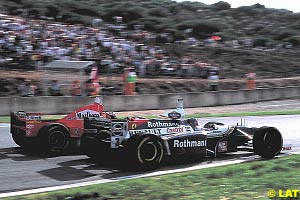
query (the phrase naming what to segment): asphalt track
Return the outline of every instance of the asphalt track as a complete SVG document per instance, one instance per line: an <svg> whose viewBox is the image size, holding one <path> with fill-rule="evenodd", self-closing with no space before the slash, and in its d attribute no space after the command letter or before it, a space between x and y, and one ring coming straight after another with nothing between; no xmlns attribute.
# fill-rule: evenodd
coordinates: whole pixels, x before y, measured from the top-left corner
<svg viewBox="0 0 300 200"><path fill-rule="evenodd" d="M65 155L59 156L42 156L37 153L25 152L14 143L9 132L9 126L1 124L0 127L0 173L1 180L0 189L0 197L10 192L54 186L59 186L71 184L79 184L85 182L106 182L138 177L157 175L161 173L172 173L176 172L196 169L218 165L229 164L261 158L248 152L230 154L214 158L209 158L205 161L200 163L194 162L187 163L177 162L171 162L164 164L161 168L154 172L125 172L120 169L117 162L113 163L100 164L92 161L86 156L75 151ZM249 126L272 126L276 127L282 132L284 140L284 146L292 147L292 150L283 153L299 152L300 148L300 115L287 115L283 116L247 117L242 119L235 117L199 119L200 124L204 125L207 121L218 121L227 124L237 124L242 122Z"/></svg>

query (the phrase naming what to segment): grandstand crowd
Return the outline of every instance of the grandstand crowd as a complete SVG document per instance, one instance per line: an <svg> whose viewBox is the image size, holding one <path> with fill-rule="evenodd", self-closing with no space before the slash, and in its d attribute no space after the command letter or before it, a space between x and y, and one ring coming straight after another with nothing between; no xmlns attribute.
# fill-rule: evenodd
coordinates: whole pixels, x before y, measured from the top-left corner
<svg viewBox="0 0 300 200"><path fill-rule="evenodd" d="M91 60L96 62L100 70L111 73L116 72L122 72L123 68L129 66L135 67L139 77L148 76L155 76L162 73L183 76L192 76L199 65L195 65L196 61L189 57L171 57L163 48L156 46L154 41L158 35L138 28L131 30L127 29L126 26L119 21L114 24L107 24L101 23L96 26L90 27L77 24L75 25L43 20L27 19L15 16L0 15L0 49L1 53L0 60L0 66L9 68L35 69L39 66L44 65L53 60ZM166 34L161 34L158 36L167 42L171 40L170 35Z"/></svg>

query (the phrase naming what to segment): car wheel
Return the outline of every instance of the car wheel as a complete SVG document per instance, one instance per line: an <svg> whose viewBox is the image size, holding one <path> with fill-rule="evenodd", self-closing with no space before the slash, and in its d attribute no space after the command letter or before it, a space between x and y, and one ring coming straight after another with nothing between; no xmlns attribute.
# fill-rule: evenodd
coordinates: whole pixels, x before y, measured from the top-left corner
<svg viewBox="0 0 300 200"><path fill-rule="evenodd" d="M282 148L283 142L282 136L278 129L277 129L273 127L262 127L255 132L253 138L253 144L254 152L264 158L272 158L279 154Z"/></svg>
<svg viewBox="0 0 300 200"><path fill-rule="evenodd" d="M138 167L140 169L144 170L148 170L157 168L162 161L164 152L163 144L162 143L157 136L153 135L141 134L142 135L137 134L132 138L128 145L129 152L129 156L131 157L129 165Z"/></svg>
<svg viewBox="0 0 300 200"><path fill-rule="evenodd" d="M43 145L42 148L49 152L62 152L66 150L70 141L70 137L68 132L65 128L56 125L51 127L44 133L43 134L41 140L42 140L41 144Z"/></svg>

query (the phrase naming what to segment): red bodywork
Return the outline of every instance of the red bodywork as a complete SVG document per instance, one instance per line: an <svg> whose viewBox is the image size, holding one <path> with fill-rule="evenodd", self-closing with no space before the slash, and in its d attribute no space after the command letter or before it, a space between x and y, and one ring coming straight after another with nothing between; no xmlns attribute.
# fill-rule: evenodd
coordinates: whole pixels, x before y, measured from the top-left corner
<svg viewBox="0 0 300 200"><path fill-rule="evenodd" d="M43 127L53 124L61 125L67 129L71 138L75 138L79 137L83 134L84 122L84 117L97 117L110 118L110 114L103 112L104 108L103 104L95 102L93 104L87 105L77 109L73 112L67 115L61 119L55 120L43 120L41 113L27 113L20 111L11 113L11 132L23 132L25 137L36 137L41 131Z"/></svg>

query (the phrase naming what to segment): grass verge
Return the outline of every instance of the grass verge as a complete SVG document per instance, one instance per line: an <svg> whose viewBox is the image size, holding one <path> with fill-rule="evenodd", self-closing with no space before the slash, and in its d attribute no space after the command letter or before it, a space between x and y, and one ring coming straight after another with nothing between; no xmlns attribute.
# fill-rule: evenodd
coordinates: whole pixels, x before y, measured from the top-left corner
<svg viewBox="0 0 300 200"><path fill-rule="evenodd" d="M195 118L214 117L234 117L253 116L260 116L279 115L298 115L300 114L300 110L289 110L287 111L270 111L250 112L244 112L224 113L218 113L214 114L210 113L201 113L189 114L185 115L185 118ZM43 119L59 119L66 115L45 115L44 114ZM0 123L9 123L10 121L10 117L6 116L2 116L1 118L0 116ZM148 116L143 116L141 117L152 118L157 118L157 116L151 115L146 115ZM123 116L121 115L117 117L120 118L124 118L128 116Z"/></svg>
<svg viewBox="0 0 300 200"><path fill-rule="evenodd" d="M7 199L25 199L29 200L42 199L52 200L65 199L147 199L240 199L268 199L267 193L269 189L274 189L278 195L278 190L296 189L300 189L300 170L300 155L291 155L275 159L256 161L239 164L224 166L193 171L160 176L127 180L116 182L58 191L24 196L19 196Z"/></svg>
<svg viewBox="0 0 300 200"><path fill-rule="evenodd" d="M214 117L234 117L253 116L262 116L281 115L298 115L300 114L300 110L289 110L287 111L269 111L251 112L243 112L225 113L215 113L217 114L209 113L203 113L187 114L186 113L185 118L195 118ZM150 118L155 118L158 116L151 115L143 116L143 117ZM121 115L120 117L122 117Z"/></svg>
<svg viewBox="0 0 300 200"><path fill-rule="evenodd" d="M189 115L186 115L187 118L193 118L210 117L233 117L250 116L262 116L279 115L298 115L300 114L300 110L289 110L287 111L268 111L250 112L244 112L226 113L220 113L216 114L204 113L197 113Z"/></svg>
<svg viewBox="0 0 300 200"><path fill-rule="evenodd" d="M60 119L66 115L43 115L43 119L47 120ZM10 123L10 117L8 116L1 116L0 119L0 123Z"/></svg>

